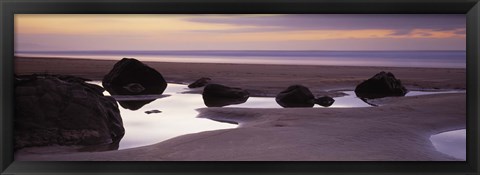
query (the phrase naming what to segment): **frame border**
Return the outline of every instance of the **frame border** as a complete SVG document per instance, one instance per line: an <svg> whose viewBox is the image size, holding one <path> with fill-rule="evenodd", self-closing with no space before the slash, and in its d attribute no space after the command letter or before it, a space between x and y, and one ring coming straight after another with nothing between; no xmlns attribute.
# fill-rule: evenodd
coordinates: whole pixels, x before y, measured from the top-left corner
<svg viewBox="0 0 480 175"><path fill-rule="evenodd" d="M41 1L29 0L0 0L0 37L2 41L0 45L0 115L0 174L115 174L119 173L132 174L237 174L317 174L321 173L350 174L419 174L480 174L478 161L480 149L478 142L479 136L478 108L480 96L479 81L479 63L480 5L479 0L295 0L157 0L85 0L45 0ZM384 13L393 14L466 14L467 18L467 146L467 162L416 162L412 161L380 162L284 162L140 162L48 162L17 162L13 161L13 92L14 24L14 14L38 14L199 14L206 13L213 14L288 13L292 14L315 13L321 13L380 14Z"/></svg>

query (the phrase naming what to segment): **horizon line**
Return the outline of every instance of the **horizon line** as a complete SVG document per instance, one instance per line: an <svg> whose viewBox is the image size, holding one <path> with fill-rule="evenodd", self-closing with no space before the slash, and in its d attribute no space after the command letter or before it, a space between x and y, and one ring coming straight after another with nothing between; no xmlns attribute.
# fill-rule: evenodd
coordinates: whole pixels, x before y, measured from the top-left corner
<svg viewBox="0 0 480 175"><path fill-rule="evenodd" d="M188 52L198 52L219 51L227 51L225 52L232 51L275 51L286 52L305 51L309 51L330 52L359 52L366 51L364 52L373 51L381 52L398 51L466 51L466 49L464 50L265 50L255 50L247 49L245 50L38 50L14 51L15 53L20 52L34 52L38 53L45 52L94 52L181 52L179 51Z"/></svg>

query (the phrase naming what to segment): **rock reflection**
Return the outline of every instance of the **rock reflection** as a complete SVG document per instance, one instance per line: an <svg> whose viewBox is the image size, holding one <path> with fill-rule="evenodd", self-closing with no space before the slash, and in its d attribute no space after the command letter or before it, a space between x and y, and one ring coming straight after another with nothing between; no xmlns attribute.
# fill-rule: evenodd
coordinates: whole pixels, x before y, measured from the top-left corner
<svg viewBox="0 0 480 175"><path fill-rule="evenodd" d="M372 103L368 101L370 99L366 98L362 98L357 96L358 98L367 104L371 106L374 106L375 107L379 105Z"/></svg>
<svg viewBox="0 0 480 175"><path fill-rule="evenodd" d="M126 109L133 110L137 110L141 108L145 105L150 103L151 102L155 100L146 100L142 101L118 101L119 105Z"/></svg>
<svg viewBox="0 0 480 175"><path fill-rule="evenodd" d="M204 104L208 107L222 107L232 105L241 104L246 102L248 100L246 99L231 99L227 98L213 97L205 96L203 97L204 101Z"/></svg>
<svg viewBox="0 0 480 175"><path fill-rule="evenodd" d="M160 94L154 95L131 95L125 94L123 95L112 95L112 96L120 105L122 107L125 109L133 110L133 111L141 109L144 106L158 99L168 97L171 95L164 95ZM111 92L107 90L110 94Z"/></svg>

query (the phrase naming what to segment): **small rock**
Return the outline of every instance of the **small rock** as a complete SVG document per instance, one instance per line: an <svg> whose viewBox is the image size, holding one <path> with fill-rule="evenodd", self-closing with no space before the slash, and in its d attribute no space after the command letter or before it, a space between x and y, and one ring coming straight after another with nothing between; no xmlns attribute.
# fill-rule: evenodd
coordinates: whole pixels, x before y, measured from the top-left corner
<svg viewBox="0 0 480 175"><path fill-rule="evenodd" d="M300 85L291 85L293 86L289 86L286 90L280 92L276 97L276 102L281 106L285 108L292 107L313 107L314 105L315 100L314 96L308 88L304 86Z"/></svg>
<svg viewBox="0 0 480 175"><path fill-rule="evenodd" d="M159 113L163 112L162 111L156 110L151 110L149 111L145 111L146 114Z"/></svg>
<svg viewBox="0 0 480 175"><path fill-rule="evenodd" d="M324 107L328 107L332 105L335 101L332 97L326 96L322 96L324 97L317 98L315 101L315 103L319 105Z"/></svg>

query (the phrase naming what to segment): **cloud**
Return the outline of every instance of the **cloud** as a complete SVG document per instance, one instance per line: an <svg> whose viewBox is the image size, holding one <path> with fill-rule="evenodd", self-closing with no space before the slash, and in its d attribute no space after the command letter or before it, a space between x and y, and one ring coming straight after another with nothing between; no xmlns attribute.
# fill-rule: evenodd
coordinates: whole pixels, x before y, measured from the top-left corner
<svg viewBox="0 0 480 175"><path fill-rule="evenodd" d="M441 31L448 31L462 29L466 28L466 16L462 14L373 14L291 14L287 15L277 15L255 16L243 15L206 16L185 18L186 21L199 23L218 24L224 24L237 26L237 28L224 30L215 32L234 33L264 32L281 31L323 30L390 30L394 31L391 35L403 35L411 33L414 29L427 29ZM203 30L193 30L200 33ZM459 31L458 33L463 34Z"/></svg>
<svg viewBox="0 0 480 175"><path fill-rule="evenodd" d="M154 35L159 35L163 33L170 32L185 31L189 29L205 30L209 30L213 31L218 30L225 30L235 27L227 25L204 23L206 24L189 22L181 19L185 18L180 15L161 15L157 14L153 15L141 15L115 14L111 15L79 14L66 15L64 14L20 14L15 16L15 33L26 34L78 34L101 35L109 34L130 35L143 35L147 34Z"/></svg>

